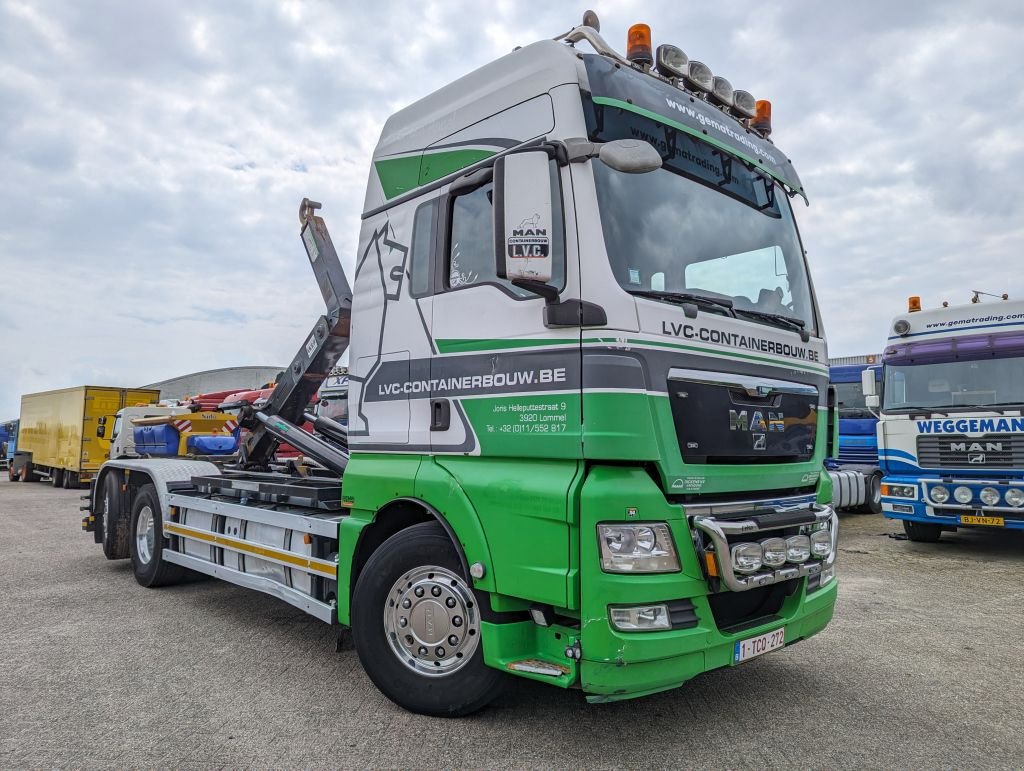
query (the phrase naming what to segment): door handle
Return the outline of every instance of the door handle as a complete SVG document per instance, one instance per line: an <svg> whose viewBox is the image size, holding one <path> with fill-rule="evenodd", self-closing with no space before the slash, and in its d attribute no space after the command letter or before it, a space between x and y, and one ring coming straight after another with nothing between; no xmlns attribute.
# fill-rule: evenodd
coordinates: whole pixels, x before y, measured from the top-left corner
<svg viewBox="0 0 1024 771"><path fill-rule="evenodd" d="M430 431L445 431L450 428L451 416L451 403L449 399L445 398L438 398L430 400L430 409L431 413L430 422Z"/></svg>

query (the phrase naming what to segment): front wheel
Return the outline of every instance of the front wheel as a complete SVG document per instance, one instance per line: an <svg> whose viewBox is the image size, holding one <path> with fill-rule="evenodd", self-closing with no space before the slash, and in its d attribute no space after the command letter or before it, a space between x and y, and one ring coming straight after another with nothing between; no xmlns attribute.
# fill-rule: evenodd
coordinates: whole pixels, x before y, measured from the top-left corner
<svg viewBox="0 0 1024 771"><path fill-rule="evenodd" d="M352 634L358 656L369 677L383 694L401 707L419 714L455 718L478 711L499 695L505 676L484 664L480 636L480 611L451 540L440 525L424 522L393 535L375 551L362 570L353 595Z"/></svg>
<svg viewBox="0 0 1024 771"><path fill-rule="evenodd" d="M159 587L179 582L184 576L185 569L178 565L163 561L164 538L162 532L162 519L159 499L155 488L151 483L138 488L132 507L129 543L133 572L138 583L146 587Z"/></svg>
<svg viewBox="0 0 1024 771"><path fill-rule="evenodd" d="M875 473L866 479L866 503L869 510L872 514L878 514L882 513L881 490L882 475L879 473Z"/></svg>
<svg viewBox="0 0 1024 771"><path fill-rule="evenodd" d="M916 522L907 520L903 520L903 524L906 535L912 542L934 543L939 541L942 530L941 526L936 524Z"/></svg>

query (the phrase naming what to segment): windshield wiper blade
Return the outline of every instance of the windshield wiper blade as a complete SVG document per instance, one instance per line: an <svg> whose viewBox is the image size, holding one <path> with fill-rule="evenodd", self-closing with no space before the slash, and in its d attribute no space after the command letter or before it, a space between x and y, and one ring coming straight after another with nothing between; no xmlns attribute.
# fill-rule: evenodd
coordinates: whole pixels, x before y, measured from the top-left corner
<svg viewBox="0 0 1024 771"><path fill-rule="evenodd" d="M799 332L803 342L807 342L810 337L809 332L805 329L806 323L801 319L779 314L763 311L741 308L737 312L744 314L771 321Z"/></svg>
<svg viewBox="0 0 1024 771"><path fill-rule="evenodd" d="M732 299L718 298L700 294L683 292L675 292L656 290L626 290L629 294L680 304L686 303L725 310L729 316L736 317Z"/></svg>

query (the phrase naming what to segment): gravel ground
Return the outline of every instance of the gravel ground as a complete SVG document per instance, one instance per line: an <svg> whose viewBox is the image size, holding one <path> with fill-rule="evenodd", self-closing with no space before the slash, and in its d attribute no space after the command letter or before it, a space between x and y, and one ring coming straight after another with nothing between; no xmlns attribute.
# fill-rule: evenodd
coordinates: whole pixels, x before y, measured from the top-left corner
<svg viewBox="0 0 1024 771"><path fill-rule="evenodd" d="M5 480L0 492L0 768L45 767L639 767L779 768L784 767L1021 767L1024 763L1024 532L960 532L930 546L890 538L900 525L871 515L849 515L842 520L839 603L834 623L816 638L737 667L707 674L674 691L630 702L590 706L578 694L516 679L495 705L474 717L455 721L417 717L394 706L373 688L351 648L336 653L334 630L274 599L210 580L152 591L135 584L127 561L108 562L79 526L78 493Z"/></svg>

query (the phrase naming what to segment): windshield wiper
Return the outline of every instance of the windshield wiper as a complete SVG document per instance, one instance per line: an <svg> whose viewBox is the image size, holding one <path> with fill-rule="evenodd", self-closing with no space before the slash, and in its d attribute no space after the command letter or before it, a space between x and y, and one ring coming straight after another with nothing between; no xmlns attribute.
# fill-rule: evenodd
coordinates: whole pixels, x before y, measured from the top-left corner
<svg viewBox="0 0 1024 771"><path fill-rule="evenodd" d="M776 325L780 325L799 332L803 342L808 342L810 338L810 333L805 329L806 323L801 319L779 314L763 311L741 308L740 307L739 312L769 321L776 322Z"/></svg>
<svg viewBox="0 0 1024 771"><path fill-rule="evenodd" d="M729 315L735 318L736 314L731 299L713 297L696 293L676 292L657 290L644 290L625 290L631 294L637 296L647 297L677 304L690 304L718 310L723 310Z"/></svg>

